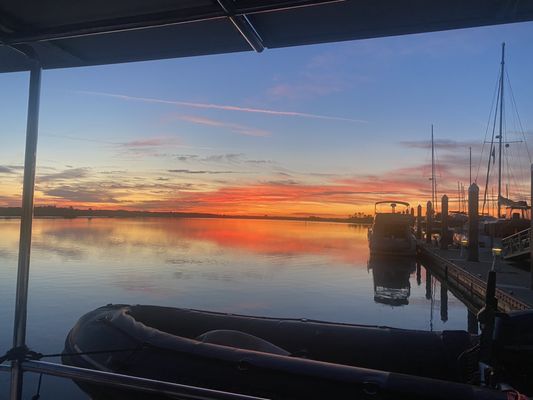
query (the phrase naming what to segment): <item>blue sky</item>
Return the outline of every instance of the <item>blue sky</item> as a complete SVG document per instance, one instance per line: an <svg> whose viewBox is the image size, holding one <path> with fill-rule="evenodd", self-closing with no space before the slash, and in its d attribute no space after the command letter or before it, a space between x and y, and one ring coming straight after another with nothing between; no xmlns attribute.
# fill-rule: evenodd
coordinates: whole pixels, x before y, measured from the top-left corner
<svg viewBox="0 0 533 400"><path fill-rule="evenodd" d="M473 145L476 168L498 74L501 42L507 42L507 67L526 138L533 133L533 40L533 22L499 26L271 50L261 54L241 53L43 72L38 162L37 199L38 203L129 208L178 209L236 212L235 202L241 202L238 212L345 214L351 209L366 206L388 194L421 202L429 191L427 143L432 122L438 139L447 141L439 150L441 191L455 190L457 180L468 182L466 161L469 145ZM24 72L0 75L1 142L0 205L15 205L20 195L20 169L23 153L28 76ZM261 189L261 197L243 195L247 188ZM266 198L263 191L278 191L278 196ZM516 129L508 119L509 136ZM524 193L523 182L514 178ZM324 193L333 193L330 203Z"/></svg>

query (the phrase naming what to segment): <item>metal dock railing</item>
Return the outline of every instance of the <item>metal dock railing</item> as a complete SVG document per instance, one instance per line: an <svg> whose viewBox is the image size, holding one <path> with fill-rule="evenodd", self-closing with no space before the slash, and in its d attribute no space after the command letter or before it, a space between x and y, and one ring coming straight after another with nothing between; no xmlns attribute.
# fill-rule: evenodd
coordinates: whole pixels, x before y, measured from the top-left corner
<svg viewBox="0 0 533 400"><path fill-rule="evenodd" d="M418 250L421 256L431 261L434 272L438 273L442 279L451 284L449 287L454 289L470 304L472 308L479 308L484 304L486 295L486 282L478 277L461 268L453 262L441 256L424 245L419 243ZM506 312L516 310L526 310L531 308L528 304L500 289L496 288L495 296L498 300L498 308L502 311Z"/></svg>
<svg viewBox="0 0 533 400"><path fill-rule="evenodd" d="M511 260L528 257L530 255L531 247L530 249L531 241L531 227L509 236L502 239L502 255L505 260Z"/></svg>

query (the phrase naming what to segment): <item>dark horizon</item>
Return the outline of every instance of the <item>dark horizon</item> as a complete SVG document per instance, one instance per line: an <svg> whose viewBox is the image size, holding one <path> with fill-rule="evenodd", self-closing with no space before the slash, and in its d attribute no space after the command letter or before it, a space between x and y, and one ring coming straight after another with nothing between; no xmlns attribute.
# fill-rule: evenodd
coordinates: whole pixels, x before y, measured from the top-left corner
<svg viewBox="0 0 533 400"><path fill-rule="evenodd" d="M282 220L305 221L334 222L353 223L371 223L373 219L372 215L367 215L363 213L355 213L354 215L341 218L313 216L283 216L257 215L229 215L214 213L193 213L173 211L169 212L156 211L126 210L94 209L90 208L86 209L79 209L71 207L43 206L35 206L34 211L34 217L56 217L65 218L88 217L106 217L110 218L119 217L141 218L146 217L171 218L214 218L247 219ZM21 207L0 207L0 217L21 217Z"/></svg>

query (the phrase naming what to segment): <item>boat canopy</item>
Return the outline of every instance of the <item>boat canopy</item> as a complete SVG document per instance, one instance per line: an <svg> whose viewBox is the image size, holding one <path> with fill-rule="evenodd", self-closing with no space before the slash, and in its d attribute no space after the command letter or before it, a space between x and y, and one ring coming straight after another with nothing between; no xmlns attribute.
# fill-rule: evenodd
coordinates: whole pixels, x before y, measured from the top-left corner
<svg viewBox="0 0 533 400"><path fill-rule="evenodd" d="M80 1L58 0L37 1L0 0L0 72L31 70L32 64L24 54L34 54L44 69L97 65L255 50L378 37L481 26L533 20L533 1L501 0L434 0L430 1L412 0L215 0L108 0Z"/></svg>

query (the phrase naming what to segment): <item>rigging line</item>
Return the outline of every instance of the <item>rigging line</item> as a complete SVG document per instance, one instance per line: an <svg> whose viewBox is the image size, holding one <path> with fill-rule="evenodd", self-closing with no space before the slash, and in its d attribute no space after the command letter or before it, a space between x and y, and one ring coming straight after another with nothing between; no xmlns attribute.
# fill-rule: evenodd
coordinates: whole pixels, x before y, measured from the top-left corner
<svg viewBox="0 0 533 400"><path fill-rule="evenodd" d="M511 97L511 101L515 111L518 120L518 124L520 128L520 131L524 140L525 145L528 156L529 162L531 165L532 161L531 155L530 153L525 136L525 135L521 120L516 103L511 83L507 70L506 71L506 75L508 84L510 91Z"/></svg>
<svg viewBox="0 0 533 400"><path fill-rule="evenodd" d="M511 147L507 148L504 148L505 154L505 159L507 166L507 178L509 186L516 189L518 193L519 189L518 179L522 179L522 176L517 177L514 172L512 162L515 158L512 156L514 155ZM506 132L506 140L507 142L508 136ZM520 169L518 169L518 173L520 176ZM517 194L521 197L521 193ZM505 121L505 125L506 123L508 121Z"/></svg>
<svg viewBox="0 0 533 400"><path fill-rule="evenodd" d="M438 197L437 182L440 182L442 178L442 175L439 162L437 149L435 146L434 150L435 158L435 171L436 169L435 178L435 212L438 212L438 203L439 205ZM439 178L439 180L436 179L437 175Z"/></svg>
<svg viewBox="0 0 533 400"><path fill-rule="evenodd" d="M507 175L508 182L513 184L516 189L518 198L523 198L523 193L519 182L523 182L527 178L523 173L521 166L521 153L518 147L516 153L516 158L512 147L504 147L505 156L505 160L507 165ZM507 127L507 121L504 113L505 137L505 141L510 143ZM515 173L515 164L514 166L512 160L518 160L518 165L516 170L517 176ZM504 105L504 111L506 108L505 103Z"/></svg>
<svg viewBox="0 0 533 400"><path fill-rule="evenodd" d="M475 182L477 182L479 175L485 145L487 141L487 137L489 130L490 124L492 117L492 111L498 109L494 107L495 100L496 102L498 97L497 93L499 93L499 75L501 74L498 74L498 78L495 85L493 93L491 105L489 114L486 127L485 136L483 142L477 169Z"/></svg>
<svg viewBox="0 0 533 400"><path fill-rule="evenodd" d="M493 151L495 152L495 148L494 141L495 136L496 122L498 114L497 111L500 100L501 102L500 95L500 90L501 86L498 84L497 98L496 100L492 131L490 151L489 150L487 169L486 179L483 199L482 210L482 216L484 213L485 206L487 202L488 186L491 168L490 167L491 163L491 159Z"/></svg>

